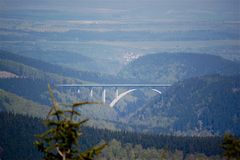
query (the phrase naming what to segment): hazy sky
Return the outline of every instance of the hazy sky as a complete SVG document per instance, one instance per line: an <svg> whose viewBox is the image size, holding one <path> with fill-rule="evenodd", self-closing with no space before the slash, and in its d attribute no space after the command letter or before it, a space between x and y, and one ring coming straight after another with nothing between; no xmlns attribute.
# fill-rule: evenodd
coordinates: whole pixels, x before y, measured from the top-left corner
<svg viewBox="0 0 240 160"><path fill-rule="evenodd" d="M226 17L231 18L236 20L239 19L239 13L240 5L239 0L40 0L42 1L34 0L0 0L0 4L1 10L22 9L45 9L60 10L78 12L97 12L101 13L122 12L127 12L142 11L135 14L151 16L158 16L159 13L170 14L182 14L207 15L217 16L222 18Z"/></svg>

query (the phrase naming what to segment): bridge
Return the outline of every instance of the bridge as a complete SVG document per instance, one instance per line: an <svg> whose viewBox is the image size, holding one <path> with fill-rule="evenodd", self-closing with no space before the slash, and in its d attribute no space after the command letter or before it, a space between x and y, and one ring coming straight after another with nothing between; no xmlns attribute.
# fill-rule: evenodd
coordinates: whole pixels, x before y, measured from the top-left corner
<svg viewBox="0 0 240 160"><path fill-rule="evenodd" d="M106 101L106 90L105 88L113 87L116 88L115 95L115 97L109 105L110 107L114 107L119 100L128 94L137 90L136 88L151 88L151 90L161 95L162 95L162 92L158 89L155 88L165 87L169 87L172 85L170 84L58 84L55 86L60 87L73 87L78 88L86 87L91 88L90 93L90 97L93 97L93 88L95 88L99 87L103 88L102 95L102 101L105 105ZM128 88L133 88L128 90L120 94L119 93L118 88L121 88L119 87ZM78 92L80 92L79 88L78 90Z"/></svg>

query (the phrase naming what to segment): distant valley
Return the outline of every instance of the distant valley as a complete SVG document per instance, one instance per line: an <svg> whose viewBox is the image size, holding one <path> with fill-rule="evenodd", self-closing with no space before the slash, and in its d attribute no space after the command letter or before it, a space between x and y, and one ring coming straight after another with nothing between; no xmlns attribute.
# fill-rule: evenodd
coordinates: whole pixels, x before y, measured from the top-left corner
<svg viewBox="0 0 240 160"><path fill-rule="evenodd" d="M231 155L240 157L238 153L225 154L229 148L239 148L235 142L239 141L240 131L240 10L240 0L206 0L202 1L190 0L91 0L43 0L39 1L27 0L0 0L0 160L40 160L43 152L53 151L51 155L56 154L57 159L66 153L66 159L74 159L71 150L64 146L71 146L82 151L98 143L109 143L102 153L92 159L111 160L154 160L158 159L171 160L225 160ZM50 143L50 148L43 150L45 144L37 142L35 147L32 143L38 138L34 136L46 130L46 117L51 106L57 106L56 113L66 116L80 112L80 117L70 117L74 122L70 124L66 117L62 117L61 133L57 135L59 122L50 124L50 131L46 133L46 144L51 141L48 136L52 133L60 139ZM76 130L67 127L77 128L85 119L90 119L81 127L82 135ZM81 147L67 144L74 142L78 141ZM61 142L71 137L62 147ZM85 105L86 102L95 102L91 105ZM73 105L74 109L68 110ZM80 135L80 139L74 140ZM83 121L78 124L79 119Z"/></svg>
<svg viewBox="0 0 240 160"><path fill-rule="evenodd" d="M128 130L170 134L193 135L199 134L202 135L222 134L226 131L230 131L238 134L239 129L237 125L239 121L239 98L238 85L240 66L238 62L229 61L219 57L203 54L169 54L163 53L144 56L137 59L127 65L120 71L117 77L90 72L81 71L68 68L13 54L2 50L0 56L1 57L0 66L2 71L6 71L23 78L1 78L1 89L41 104L49 105L50 103L48 98L47 83L54 85L58 83L124 83L128 82L143 83L149 82L154 83L173 83L172 87L162 90L162 96L155 96L152 92L145 90L139 91L125 97L112 109L108 105L92 107L91 108L85 107L82 111L85 116L94 118L88 125L95 126L103 126L100 128L106 128L114 130ZM81 93L77 93L77 88L61 89L57 87L55 93L60 102L67 103L82 100L89 100L89 88L82 89ZM95 100L101 100L101 89L95 91ZM111 89L108 93L108 96L113 97L115 92ZM225 113L223 118L224 122L220 122L219 116L222 117L221 113ZM187 115L189 110L192 110L186 119L181 118ZM107 104L111 100L108 97ZM3 99L4 105L6 100ZM14 100L10 98L10 101ZM219 104L223 100L221 104Z"/></svg>

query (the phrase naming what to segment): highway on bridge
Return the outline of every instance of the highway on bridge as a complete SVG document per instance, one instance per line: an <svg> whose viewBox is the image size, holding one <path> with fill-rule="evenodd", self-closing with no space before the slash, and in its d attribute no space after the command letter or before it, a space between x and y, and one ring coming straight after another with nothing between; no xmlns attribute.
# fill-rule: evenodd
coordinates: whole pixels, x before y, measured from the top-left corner
<svg viewBox="0 0 240 160"><path fill-rule="evenodd" d="M162 92L155 88L162 87L169 87L172 85L170 84L89 84L85 83L87 84L58 84L55 86L60 87L77 87L75 88L87 87L91 88L90 93L90 97L93 97L93 88L100 87L104 88L103 89L102 96L102 102L105 103L106 101L106 92L105 88L107 87L111 87L116 88L115 98L112 101L109 105L110 107L114 107L115 105L120 99L128 94L137 90L136 88L152 88L151 90L158 93L158 94L162 95ZM119 95L118 88L121 88L119 87L133 88L135 89L129 89L126 91L120 94ZM78 88L78 92L80 93L80 91Z"/></svg>
<svg viewBox="0 0 240 160"><path fill-rule="evenodd" d="M170 84L58 84L55 86L62 87L169 87L172 85Z"/></svg>

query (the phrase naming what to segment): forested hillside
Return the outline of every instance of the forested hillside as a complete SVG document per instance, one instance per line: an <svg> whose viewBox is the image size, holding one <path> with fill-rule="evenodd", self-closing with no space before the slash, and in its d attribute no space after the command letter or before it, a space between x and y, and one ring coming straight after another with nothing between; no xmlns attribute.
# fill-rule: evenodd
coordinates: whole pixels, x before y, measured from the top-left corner
<svg viewBox="0 0 240 160"><path fill-rule="evenodd" d="M57 74L44 71L38 69L21 63L9 60L0 60L0 69L3 71L8 71L8 72L16 74L20 78L29 78L34 80L34 79L47 81L50 83L74 83L78 82L81 83L81 81L76 79L62 76Z"/></svg>
<svg viewBox="0 0 240 160"><path fill-rule="evenodd" d="M91 156L105 148L94 160L225 160L232 156L234 160L239 160L240 146L240 41L240 0L85 0L0 0L0 160L29 160L56 159L73 160ZM96 147L96 143L103 144L100 148ZM80 135L80 146L76 143ZM79 152L92 148L83 154ZM46 158L41 157L41 153L46 154ZM79 131L79 126L83 126Z"/></svg>
<svg viewBox="0 0 240 160"><path fill-rule="evenodd" d="M13 93L17 95L41 104L49 105L50 103L48 97L48 92L47 87L48 81L40 80L36 79L22 78L13 78L9 79L0 79L0 88L6 91Z"/></svg>
<svg viewBox="0 0 240 160"><path fill-rule="evenodd" d="M83 133L84 133L80 142L82 149L85 149L97 143L101 140L104 140L108 142L115 139L123 144L130 143L135 146L143 151L141 148L151 148L154 150L163 148L169 151L174 152L178 150L185 155L191 153L193 154L198 153L202 153L209 156L214 155L221 154L222 150L221 147L219 147L222 142L222 138L218 137L180 137L157 135L141 134L126 132L116 132L105 130L101 130L87 127L83 127ZM35 139L34 135L40 133L45 129L42 124L40 119L4 112L0 112L0 146L3 150L0 155L0 158L7 160L17 159L20 160L32 159L36 160L40 159L40 155L37 151L33 145ZM117 149L115 145L115 151L106 150L105 155L110 157L115 155L110 154L116 154L119 156L121 156L114 152L122 148L119 145ZM136 156L141 156L141 152L137 152ZM123 154L120 158L124 158Z"/></svg>
<svg viewBox="0 0 240 160"><path fill-rule="evenodd" d="M49 99L49 93L47 87L48 82L41 80L36 80L25 78L13 78L9 79L0 79L0 88L8 92L9 94L13 92L14 97L18 96L25 98L23 99L16 99L20 101L25 99L33 101L33 102L49 106L51 103ZM105 128L113 130L119 130L116 124L119 123L115 120L117 119L117 114L114 109L111 108L107 105L99 104L101 105L94 105L90 107L82 107L81 111L84 117L91 117L92 121L88 124L91 126L97 126L100 128ZM75 90L68 90L63 92L59 91L55 88L54 93L56 97L60 103L69 104L73 102L77 102L81 100L88 100L89 89L81 90L81 95ZM46 113L43 107L43 109L36 113L35 110L25 110L28 114L33 116L42 117ZM16 106L21 106L26 103L22 102ZM14 98L12 99L14 102Z"/></svg>
<svg viewBox="0 0 240 160"><path fill-rule="evenodd" d="M171 160L169 159L178 160L200 160L223 160L222 156L220 155L208 156L202 153L196 153L184 154L183 151L179 150L172 150L172 151L165 148L160 149L152 148L154 147L148 148L143 148L142 145L133 145L130 143L122 143L113 139L109 144L103 151L104 152L95 158L98 160L117 160L121 159L128 160L134 160L138 159L145 160L160 160L164 159Z"/></svg>
<svg viewBox="0 0 240 160"><path fill-rule="evenodd" d="M230 132L240 135L240 130L239 126L240 120L240 75L232 76L227 76L213 75L211 76L206 76L188 79L176 83L163 94L154 98L147 103L130 118L129 123L142 124L142 127L149 131L157 132L166 129L173 132L191 132L201 134L221 134L225 132Z"/></svg>
<svg viewBox="0 0 240 160"><path fill-rule="evenodd" d="M115 83L124 81L123 80L123 79L111 75L93 72L76 70L58 65L53 64L45 62L35 59L17 55L9 52L3 51L0 50L0 57L1 61L6 60L4 61L8 60L8 62L14 63L21 63L21 66L28 66L44 72L50 73L52 74L53 73L59 76L70 77L76 79L85 81L89 81L99 83L111 83L115 82Z"/></svg>
<svg viewBox="0 0 240 160"><path fill-rule="evenodd" d="M144 90L143 93L138 91L132 95L123 98L116 106L116 108L111 108L107 105L97 105L90 108L84 107L82 110L83 115L87 117L92 117L93 121L88 124L91 126L97 126L101 128L107 128L113 130L130 130L142 132L183 134L192 135L196 133L201 135L222 134L226 131L230 131L239 134L239 127L236 125L239 121L239 87L238 82L240 76L231 76L227 77L218 75L220 76L198 76L193 79L188 79L175 83L172 87L162 90L162 96L150 100L153 95L148 90ZM49 64L50 71L54 65L32 59L30 59L12 54L0 54L0 55L6 57L0 60L0 69L17 75L19 77L5 78L0 78L0 88L8 92L10 92L29 100L46 105L50 105L48 95L47 84L49 83L53 86L57 83L83 83L83 81L75 78L62 76L56 73L46 72ZM238 64L215 56L188 54L190 55L182 55L179 62L187 64L188 68L183 68L188 75L193 75L192 73L204 74L211 73L234 74L237 70ZM55 88L54 92L58 100L62 103L70 103L82 100L92 100L97 101L101 100L102 88L94 90L94 99L89 98L90 88L85 88L79 93L77 88L70 88L66 89L60 88ZM208 67L212 66L207 61L209 57L214 63L211 68L200 69L203 64L194 64L194 62L189 62L189 59L198 59L205 60ZM114 94L113 90L108 90L107 103L110 103ZM179 55L170 55L167 60L176 61ZM155 73L145 72L155 77ZM149 64L153 60L150 55ZM152 55L157 57L162 55ZM188 62L184 62L186 57ZM39 111L39 116L43 115ZM146 103L147 99L151 101ZM223 64L221 68L220 63Z"/></svg>
<svg viewBox="0 0 240 160"><path fill-rule="evenodd" d="M238 74L240 73L240 63L224 59L220 57L211 55L203 54L179 53L161 53L159 54L154 54L143 56L137 59L129 64L124 68L123 68L119 74L119 76L126 78L130 78L135 79L136 82L145 83L173 83L185 79L202 75L217 74L225 75Z"/></svg>
<svg viewBox="0 0 240 160"><path fill-rule="evenodd" d="M29 100L27 100L12 93L4 91L5 90L0 89L0 111L2 111L13 112L11 113L26 115L36 117L42 117L40 118L46 117L47 113L48 113L49 107L41 105Z"/></svg>

